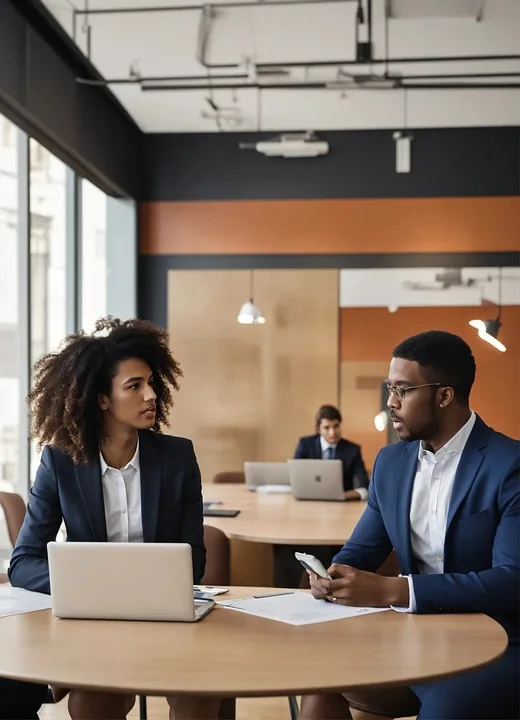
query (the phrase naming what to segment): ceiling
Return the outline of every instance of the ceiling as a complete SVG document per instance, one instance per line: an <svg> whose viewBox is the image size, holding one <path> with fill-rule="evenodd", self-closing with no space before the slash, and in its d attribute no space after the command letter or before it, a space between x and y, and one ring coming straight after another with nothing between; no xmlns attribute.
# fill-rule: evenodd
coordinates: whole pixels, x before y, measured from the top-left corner
<svg viewBox="0 0 520 720"><path fill-rule="evenodd" d="M183 132L320 130L520 125L520 3L516 0L263 0L221 0L205 7L200 0L43 0L48 7L109 84L110 89L145 132Z"/></svg>

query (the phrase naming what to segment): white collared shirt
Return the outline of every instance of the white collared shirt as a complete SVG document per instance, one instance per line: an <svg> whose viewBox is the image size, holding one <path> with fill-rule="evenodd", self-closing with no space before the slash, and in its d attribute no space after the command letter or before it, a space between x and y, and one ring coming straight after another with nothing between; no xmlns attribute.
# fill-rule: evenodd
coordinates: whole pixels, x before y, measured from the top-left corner
<svg viewBox="0 0 520 720"><path fill-rule="evenodd" d="M134 456L127 465L120 469L109 467L100 450L100 459L107 538L109 542L143 542L141 504L141 487L139 453L139 441Z"/></svg>
<svg viewBox="0 0 520 720"><path fill-rule="evenodd" d="M463 451L474 426L476 417L472 411L470 417L464 426L436 453L427 450L422 442L419 448L417 468L412 493L410 512L410 525L412 550L420 574L439 574L444 572L444 545L450 500L456 473ZM410 600L409 608L393 608L415 613L416 607L412 576L408 576Z"/></svg>
<svg viewBox="0 0 520 720"><path fill-rule="evenodd" d="M333 457L336 449L336 445L333 445L329 443L320 435L320 442L322 457L322 459L327 459L325 455L326 452L329 448L333 450Z"/></svg>
<svg viewBox="0 0 520 720"><path fill-rule="evenodd" d="M320 442L322 457L322 459L328 459L325 454L327 449L332 448L334 452L333 453L333 457L335 456L335 452L337 445L333 445L329 443L320 435ZM368 490L362 487L360 488L354 488L355 492L360 495L361 500L366 501L368 497Z"/></svg>

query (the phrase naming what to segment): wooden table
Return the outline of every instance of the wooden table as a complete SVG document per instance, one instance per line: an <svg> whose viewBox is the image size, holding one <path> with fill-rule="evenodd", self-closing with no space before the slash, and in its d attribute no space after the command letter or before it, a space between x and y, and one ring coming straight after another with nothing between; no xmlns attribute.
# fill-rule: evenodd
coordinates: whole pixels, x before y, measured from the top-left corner
<svg viewBox="0 0 520 720"><path fill-rule="evenodd" d="M206 517L206 523L222 530L229 538L261 543L299 545L342 545L352 532L366 506L365 502L323 502L295 500L291 494L261 494L247 490L245 485L207 484L203 487L204 501L218 500L223 503L215 508L231 508L241 510L240 515L234 518Z"/></svg>
<svg viewBox="0 0 520 720"><path fill-rule="evenodd" d="M278 696L324 691L342 691L359 687L402 685L452 675L487 664L504 652L507 642L506 634L498 624L485 615L407 615L391 611L304 627L294 627L218 607L199 623L184 623L58 620L48 610L0 619L0 677L73 687L154 695ZM251 588L234 588L226 597L247 597L253 592ZM254 589L256 595L270 590Z"/></svg>
<svg viewBox="0 0 520 720"><path fill-rule="evenodd" d="M206 517L204 523L221 529L231 541L231 572L233 585L267 585L273 582L273 545L296 545L305 551L305 545L342 545L350 535L366 506L366 502L330 502L300 501L294 499L291 494L261 494L247 490L245 484L204 484L203 489L204 501L218 500L223 503L216 508L229 508L241 510L240 514L234 518Z"/></svg>

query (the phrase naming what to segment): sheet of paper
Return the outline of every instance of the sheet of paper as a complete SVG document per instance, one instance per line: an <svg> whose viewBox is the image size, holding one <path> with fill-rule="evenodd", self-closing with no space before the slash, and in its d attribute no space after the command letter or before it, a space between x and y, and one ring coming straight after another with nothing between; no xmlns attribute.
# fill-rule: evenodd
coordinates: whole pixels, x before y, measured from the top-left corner
<svg viewBox="0 0 520 720"><path fill-rule="evenodd" d="M48 595L29 591L3 584L0 587L0 617L5 617L11 615L19 614L51 608L51 597Z"/></svg>
<svg viewBox="0 0 520 720"><path fill-rule="evenodd" d="M314 599L310 594L301 592L261 598L250 598L239 600L219 601L219 605L226 608L243 612L272 620L299 626L355 617L372 613L386 611L390 608L349 607Z"/></svg>

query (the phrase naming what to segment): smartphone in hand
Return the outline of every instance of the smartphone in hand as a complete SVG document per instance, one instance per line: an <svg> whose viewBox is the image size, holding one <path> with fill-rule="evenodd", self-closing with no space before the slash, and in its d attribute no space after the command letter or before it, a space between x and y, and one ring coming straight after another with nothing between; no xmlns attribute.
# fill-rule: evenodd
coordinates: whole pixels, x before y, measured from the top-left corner
<svg viewBox="0 0 520 720"><path fill-rule="evenodd" d="M323 565L320 560L313 555L299 552L295 552L295 557L302 565L307 571L314 573L320 577L326 579L332 579Z"/></svg>

